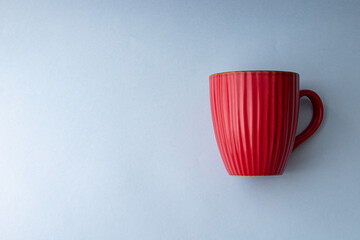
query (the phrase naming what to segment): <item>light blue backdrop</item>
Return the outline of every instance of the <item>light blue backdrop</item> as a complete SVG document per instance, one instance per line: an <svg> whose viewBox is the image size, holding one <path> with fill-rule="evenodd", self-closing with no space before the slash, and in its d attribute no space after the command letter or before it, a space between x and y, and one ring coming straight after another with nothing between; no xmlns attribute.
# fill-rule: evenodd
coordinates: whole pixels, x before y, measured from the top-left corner
<svg viewBox="0 0 360 240"><path fill-rule="evenodd" d="M327 239L360 239L360 205L360 103L360 1L122 1L0 1L0 240L125 239ZM219 155L212 127L209 99L208 77L211 73L246 69L270 69L295 71L301 73L301 88L313 89L321 96L325 105L325 117L322 125L315 135L293 153L285 174L279 177L245 178L228 176ZM311 105L305 99L301 104L300 131L311 119Z"/></svg>

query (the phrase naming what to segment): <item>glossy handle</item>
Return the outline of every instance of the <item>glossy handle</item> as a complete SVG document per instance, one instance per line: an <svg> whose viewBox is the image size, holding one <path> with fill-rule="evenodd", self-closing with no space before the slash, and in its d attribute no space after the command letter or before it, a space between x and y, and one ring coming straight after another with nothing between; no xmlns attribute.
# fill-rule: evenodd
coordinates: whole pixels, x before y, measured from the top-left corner
<svg viewBox="0 0 360 240"><path fill-rule="evenodd" d="M320 98L314 91L308 90L301 90L300 93L300 98L304 96L308 97L310 100L313 106L313 114L312 119L308 127L295 138L295 141L293 149L294 150L301 144L311 136L319 127L322 121L323 117L323 106L322 102Z"/></svg>

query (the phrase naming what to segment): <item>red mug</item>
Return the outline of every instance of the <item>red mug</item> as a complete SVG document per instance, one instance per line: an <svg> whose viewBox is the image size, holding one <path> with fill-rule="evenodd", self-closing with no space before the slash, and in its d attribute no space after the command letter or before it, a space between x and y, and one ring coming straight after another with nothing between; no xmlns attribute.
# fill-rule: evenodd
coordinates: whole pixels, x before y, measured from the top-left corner
<svg viewBox="0 0 360 240"><path fill-rule="evenodd" d="M210 96L212 119L218 146L225 166L229 174L235 176L259 176L282 175L285 169L291 153L295 149L315 132L320 125L323 117L323 106L320 97L314 92L310 90L299 90L299 74L294 72L276 71L237 71L214 74L210 76ZM313 116L309 126L296 137L299 109L299 99L304 96L308 97L313 105Z"/></svg>

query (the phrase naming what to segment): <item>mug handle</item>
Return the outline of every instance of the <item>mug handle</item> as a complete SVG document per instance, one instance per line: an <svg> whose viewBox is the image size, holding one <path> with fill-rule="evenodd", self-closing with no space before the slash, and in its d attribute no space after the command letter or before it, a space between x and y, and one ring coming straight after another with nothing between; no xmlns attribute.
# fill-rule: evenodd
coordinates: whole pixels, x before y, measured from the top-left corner
<svg viewBox="0 0 360 240"><path fill-rule="evenodd" d="M293 150L293 151L301 144L311 136L319 127L322 121L323 117L323 106L322 102L320 98L314 91L308 90L301 90L299 99L300 98L304 96L308 97L310 100L313 106L313 114L312 119L310 123L306 129L297 136L296 136L294 145Z"/></svg>

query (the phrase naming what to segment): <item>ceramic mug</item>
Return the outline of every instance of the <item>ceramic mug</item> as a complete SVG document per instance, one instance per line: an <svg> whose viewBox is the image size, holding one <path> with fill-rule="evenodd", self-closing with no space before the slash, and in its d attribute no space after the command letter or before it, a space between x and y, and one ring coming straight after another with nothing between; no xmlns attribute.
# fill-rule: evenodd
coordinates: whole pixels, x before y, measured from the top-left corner
<svg viewBox="0 0 360 240"><path fill-rule="evenodd" d="M276 71L236 71L214 74L210 76L210 97L212 118L217 142L225 167L230 175L241 176L258 176L279 175L283 174L292 151L312 135L320 126L323 116L323 106L320 97L314 92L310 90L299 90L299 74L294 72ZM299 109L299 99L304 96L308 97L313 105L313 116L309 126L296 137Z"/></svg>

